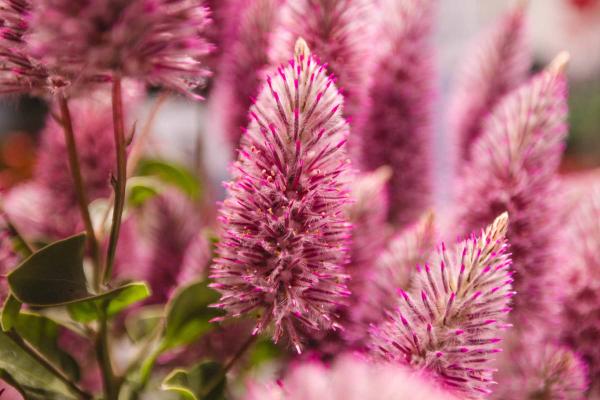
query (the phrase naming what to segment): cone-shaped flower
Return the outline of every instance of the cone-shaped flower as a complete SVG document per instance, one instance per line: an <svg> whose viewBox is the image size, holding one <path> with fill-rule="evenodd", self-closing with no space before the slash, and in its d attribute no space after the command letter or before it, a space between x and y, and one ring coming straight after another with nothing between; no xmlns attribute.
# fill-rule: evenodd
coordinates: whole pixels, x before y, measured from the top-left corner
<svg viewBox="0 0 600 400"><path fill-rule="evenodd" d="M481 134L484 121L487 116L504 96L525 81L531 61L528 47L526 43L525 20L523 5L519 6L505 14L497 23L476 42L462 66L452 102L450 117L451 132L458 148L459 156L459 163L464 159L468 159L472 144Z"/></svg>
<svg viewBox="0 0 600 400"><path fill-rule="evenodd" d="M562 217L556 201L550 201L557 197L555 177L562 153L567 132L566 125L566 80L564 70L567 55L563 53L548 68L532 78L529 82L505 97L488 118L482 136L474 145L471 161L461 174L460 191L457 220L463 234L475 231L491 221L498 212L508 211L511 216L508 238L511 245L515 272L515 290L520 294L515 301L513 317L521 324L546 323L557 317L561 280L556 278L560 272L558 257Z"/></svg>
<svg viewBox="0 0 600 400"><path fill-rule="evenodd" d="M510 261L506 236L508 214L502 214L477 237L472 237L447 250L443 245L431 263L420 269L415 281L414 291L410 294L400 289L400 301L397 310L391 313L391 320L373 329L372 349L378 357L388 360L402 362L434 373L444 385L469 398L478 398L490 392L489 387L492 383L492 371L488 365L494 353L500 351L497 347L499 331L506 327L505 321L510 300L514 293L511 289Z"/></svg>
<svg viewBox="0 0 600 400"><path fill-rule="evenodd" d="M211 47L202 35L210 21L207 10L199 0L101 0L78 2L67 0L3 0L5 12L1 17L10 23L3 36L0 55L6 63L5 69L13 73L2 77L2 92L29 92L33 90L63 88L71 84L82 84L107 80L114 74L125 77L133 77L155 85L159 85L188 93L202 82L208 73L202 62L203 57L210 52Z"/></svg>
<svg viewBox="0 0 600 400"><path fill-rule="evenodd" d="M276 22L277 10L280 0L236 0L234 4L240 14L239 20L235 18L235 22L239 25L234 39L224 51L220 72L216 82L216 100L215 109L221 116L223 130L229 138L233 146L237 150L242 131L246 127L248 111L266 75L266 69L269 65L268 51L269 51L272 34Z"/></svg>
<svg viewBox="0 0 600 400"><path fill-rule="evenodd" d="M401 226L415 222L428 207L431 189L430 174L430 144L432 132L431 122L433 82L431 38L433 4L431 0L383 0L380 53L371 90L372 106L366 110L366 118L359 118L359 129L362 142L359 157L365 170L373 170L382 165L388 165L393 169L390 181L390 221Z"/></svg>
<svg viewBox="0 0 600 400"><path fill-rule="evenodd" d="M273 46L270 56L275 65L288 60L297 37L304 38L315 55L321 62L325 63L328 70L335 75L337 85L344 96L344 115L354 118L360 110L368 106L368 89L370 85L373 41L374 5L370 0L300 0L296 1L287 1L282 7L280 19L280 28L274 32Z"/></svg>
<svg viewBox="0 0 600 400"><path fill-rule="evenodd" d="M327 367L318 363L307 363L296 365L282 382L257 383L251 382L245 400L360 400L454 400L453 396L440 388L425 376L420 376L411 370L397 365L385 364L374 364L355 356L343 355L334 362L333 366Z"/></svg>
<svg viewBox="0 0 600 400"><path fill-rule="evenodd" d="M546 343L537 345L528 345L514 362L506 366L510 375L507 379L503 379L494 392L493 398L500 400L581 400L585 398L585 393L588 386L587 367L585 363L576 353L564 346Z"/></svg>
<svg viewBox="0 0 600 400"><path fill-rule="evenodd" d="M562 314L562 337L563 341L578 352L588 362L591 381L594 389L600 396L600 347L597 342L600 335L600 234L600 186L596 182L585 196L577 201L575 210L570 221L568 232L569 255L571 262L568 278L569 288Z"/></svg>
<svg viewBox="0 0 600 400"><path fill-rule="evenodd" d="M239 158L234 167L234 180L227 185L228 197L222 205L220 217L223 229L211 275L216 282L213 286L223 294L218 305L235 317L257 309L263 312L254 332L261 332L271 320L275 324L274 339L278 339L285 333L297 351L301 351L301 331L312 331L334 327L332 312L348 293L344 283L343 266L347 260L350 225L346 220L345 207L348 202L347 173L349 165L345 147L349 127L341 116L342 98L326 70L309 52L305 42L300 39L297 44L294 59L279 68L274 76L269 77L250 113L252 120L242 140Z"/></svg>

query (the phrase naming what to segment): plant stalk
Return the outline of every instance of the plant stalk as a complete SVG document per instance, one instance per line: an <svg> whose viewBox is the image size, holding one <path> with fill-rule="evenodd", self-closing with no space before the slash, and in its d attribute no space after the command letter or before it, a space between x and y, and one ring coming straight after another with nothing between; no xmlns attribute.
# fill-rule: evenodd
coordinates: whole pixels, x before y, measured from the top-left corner
<svg viewBox="0 0 600 400"><path fill-rule="evenodd" d="M91 394L83 390L68 377L58 368L35 349L32 347L15 332L12 330L6 333L18 346L43 366L54 375L82 399L86 400L94 398Z"/></svg>
<svg viewBox="0 0 600 400"><path fill-rule="evenodd" d="M108 328L107 317L102 305L99 305L100 310L99 329L97 334L95 346L98 363L102 373L103 385L105 400L118 400L119 390L119 379L115 376L112 365L110 355L110 350L108 342Z"/></svg>
<svg viewBox="0 0 600 400"><path fill-rule="evenodd" d="M72 178L75 187L77 199L81 215L85 228L91 254L94 264L94 279L93 283L94 289L98 292L100 287L101 261L99 245L96 237L88 207L89 203L84 184L76 144L71 114L69 109L68 102L63 93L58 92L57 97L61 113L61 121L63 128Z"/></svg>
<svg viewBox="0 0 600 400"><path fill-rule="evenodd" d="M112 224L109 240L106 263L102 281L106 284L110 279L113 269L117 243L119 238L123 211L125 203L125 194L127 174L126 141L125 136L121 82L121 78L116 76L113 81L112 100L112 104L114 135L116 150L117 176L113 180L115 195Z"/></svg>

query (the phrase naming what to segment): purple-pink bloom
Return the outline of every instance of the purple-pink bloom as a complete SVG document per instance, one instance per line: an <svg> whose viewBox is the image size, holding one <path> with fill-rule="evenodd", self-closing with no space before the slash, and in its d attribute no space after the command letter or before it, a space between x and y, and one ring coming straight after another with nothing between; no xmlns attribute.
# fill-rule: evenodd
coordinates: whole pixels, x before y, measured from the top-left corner
<svg viewBox="0 0 600 400"><path fill-rule="evenodd" d="M524 328L532 324L553 322L557 316L562 291L561 287L559 253L562 219L557 198L556 172L562 155L567 129L566 78L563 70L566 62L565 56L560 55L551 66L505 97L487 119L482 137L474 144L471 161L461 173L458 208L456 220L461 232L465 234L481 228L491 221L497 213L508 211L511 216L508 238L511 245L515 272L515 289L519 294L515 301L515 309L512 317Z"/></svg>
<svg viewBox="0 0 600 400"><path fill-rule="evenodd" d="M336 78L336 84L344 96L345 116L355 118L360 111L369 105L368 89L370 85L373 56L372 52L374 36L372 27L375 23L375 5L369 0L299 0L285 2L280 12L280 27L274 33L271 57L274 64L279 64L288 60L298 36L304 38L312 52Z"/></svg>
<svg viewBox="0 0 600 400"><path fill-rule="evenodd" d="M376 357L409 365L433 373L442 384L468 398L478 398L491 392L490 387L493 383L493 371L489 366L494 354L500 351L498 345L500 332L507 327L506 321L510 300L515 293L511 288L510 258L506 238L508 215L503 213L477 237L473 236L447 250L443 244L434 258L418 270L412 290L408 293L401 289L397 309L390 314L391 319L383 324L372 328L373 341L371 346Z"/></svg>
<svg viewBox="0 0 600 400"><path fill-rule="evenodd" d="M228 40L228 46L223 53L219 74L216 80L215 99L215 110L221 115L222 130L229 138L233 147L237 148L243 130L246 126L248 121L248 110L252 104L252 99L256 97L263 81L266 76L266 70L269 65L268 53L271 41L272 33L277 21L277 9L281 0L236 0L229 8L236 8L236 13L242 14L230 22L238 25L234 33L230 35L236 37Z"/></svg>
<svg viewBox="0 0 600 400"><path fill-rule="evenodd" d="M391 166L392 174L389 184L390 200L389 219L400 227L415 222L429 206L431 191L430 173L431 167L432 105L434 76L433 71L431 39L434 2L430 0L384 0L382 4L382 20L379 37L377 65L373 73L373 84L371 90L372 106L364 109L364 118L359 118L359 134L362 141L359 157L363 169L372 170L384 165Z"/></svg>
<svg viewBox="0 0 600 400"><path fill-rule="evenodd" d="M485 119L504 96L525 81L531 62L531 57L526 41L525 12L521 4L508 12L475 43L462 65L451 106L450 119L450 128L459 153L459 162L469 159L472 145L481 135Z"/></svg>
<svg viewBox="0 0 600 400"><path fill-rule="evenodd" d="M262 312L254 333L262 332L271 321L275 324L274 339L278 340L285 334L297 351L301 351L302 333L335 327L333 312L348 294L343 267L347 263L350 227L345 215L345 207L349 200L347 177L350 167L345 147L349 128L342 117L343 101L325 67L310 54L305 42L299 39L294 57L288 64L280 66L274 75L269 77L250 111L251 121L242 139L239 157L233 168L234 179L227 185L228 195L220 210L222 229L211 276L216 281L212 286L223 294L217 306L227 310L230 316L240 316L255 310Z"/></svg>

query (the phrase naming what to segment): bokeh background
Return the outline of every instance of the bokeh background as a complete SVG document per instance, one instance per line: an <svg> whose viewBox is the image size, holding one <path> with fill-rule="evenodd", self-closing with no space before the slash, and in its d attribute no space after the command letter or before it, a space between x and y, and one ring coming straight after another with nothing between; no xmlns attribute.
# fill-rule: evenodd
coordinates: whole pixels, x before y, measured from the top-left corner
<svg viewBox="0 0 600 400"><path fill-rule="evenodd" d="M544 65L561 50L567 50L572 55L569 69L570 89L570 134L566 156L561 169L563 173L575 173L600 167L600 0L515 0L528 3L528 28L535 59L534 69ZM448 183L452 169L453 157L445 130L449 95L453 88L460 59L468 52L471 42L502 13L512 6L515 1L502 0L440 0L436 37L439 93L437 104L435 161L438 181L436 197L439 203L445 202L450 194ZM227 167L232 155L225 142L224 135L211 117L214 112L211 102L194 102L172 95L163 106L154 126L147 150L152 154L178 161L201 173L211 182L217 199L222 194L219 183L227 177ZM43 100L29 97L12 97L0 102L0 192L30 177L36 159L38 138L48 108ZM150 96L146 106L138 113L142 122L156 99Z"/></svg>

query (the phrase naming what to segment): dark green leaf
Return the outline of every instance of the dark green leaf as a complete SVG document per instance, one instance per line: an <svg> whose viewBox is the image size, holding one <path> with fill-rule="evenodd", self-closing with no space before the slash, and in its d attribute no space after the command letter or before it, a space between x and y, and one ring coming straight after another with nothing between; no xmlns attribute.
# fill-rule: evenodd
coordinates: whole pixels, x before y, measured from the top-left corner
<svg viewBox="0 0 600 400"><path fill-rule="evenodd" d="M219 400L224 399L224 391L226 384L224 376L210 393L204 393L213 383L213 379L218 379L222 369L221 365L215 362L203 362L189 370L179 369L174 370L165 378L161 386L162 390L176 392L181 400Z"/></svg>
<svg viewBox="0 0 600 400"><path fill-rule="evenodd" d="M85 276L83 270L83 260L85 241L85 234L80 234L55 242L41 249L23 261L16 270L12 271L8 276L8 281L15 297L22 302L36 306L53 306L72 302L91 296L87 289Z"/></svg>
<svg viewBox="0 0 600 400"><path fill-rule="evenodd" d="M79 380L79 367L74 359L66 352L61 349L58 344L60 327L56 322L44 316L27 312L22 312L16 321L15 328L18 334L49 360L59 367L71 378L76 381Z"/></svg>
<svg viewBox="0 0 600 400"><path fill-rule="evenodd" d="M75 399L65 384L61 381L36 360L18 346L7 334L0 332L0 370L12 378L12 381L18 383L20 390L33 394L27 397L33 399L44 399L48 400L57 399Z"/></svg>
<svg viewBox="0 0 600 400"><path fill-rule="evenodd" d="M217 292L209 288L206 281L200 281L179 289L175 294L173 298L167 306L166 328L163 340L163 348L167 349L191 343L199 337L212 329L215 326L209 321L213 318L223 315L223 311L208 306L218 301L219 295Z"/></svg>
<svg viewBox="0 0 600 400"><path fill-rule="evenodd" d="M107 316L114 316L129 306L150 296L150 290L146 284L142 282L133 282L112 290L101 295L91 297L68 305L69 312L72 318L78 322L87 323L99 318L99 308L103 306L106 311Z"/></svg>
<svg viewBox="0 0 600 400"><path fill-rule="evenodd" d="M166 183L168 183L179 188L191 198L196 199L201 196L201 186L199 181L195 175L183 166L161 160L153 159L145 159L140 162L138 169L138 174L146 176L151 175L156 176Z"/></svg>
<svg viewBox="0 0 600 400"><path fill-rule="evenodd" d="M2 330L6 332L10 330L14 325L18 317L22 304L19 300L18 300L11 294L9 294L4 304L2 311L1 322Z"/></svg>

